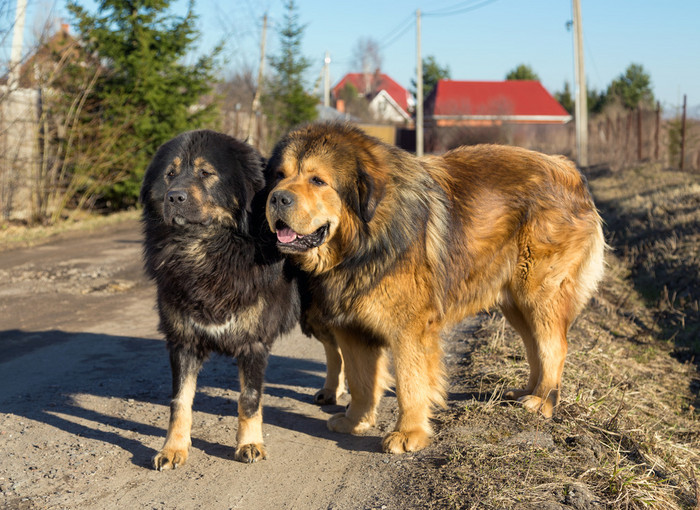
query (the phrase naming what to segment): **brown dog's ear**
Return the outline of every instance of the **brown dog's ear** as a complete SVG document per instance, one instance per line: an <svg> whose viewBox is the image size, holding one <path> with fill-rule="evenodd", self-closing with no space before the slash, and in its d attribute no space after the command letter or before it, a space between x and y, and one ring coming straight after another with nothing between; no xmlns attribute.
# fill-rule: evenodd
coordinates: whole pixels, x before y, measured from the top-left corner
<svg viewBox="0 0 700 510"><path fill-rule="evenodd" d="M373 218L376 208L383 197L384 193L384 187L378 182L358 164L358 199L359 205L357 213L366 224Z"/></svg>

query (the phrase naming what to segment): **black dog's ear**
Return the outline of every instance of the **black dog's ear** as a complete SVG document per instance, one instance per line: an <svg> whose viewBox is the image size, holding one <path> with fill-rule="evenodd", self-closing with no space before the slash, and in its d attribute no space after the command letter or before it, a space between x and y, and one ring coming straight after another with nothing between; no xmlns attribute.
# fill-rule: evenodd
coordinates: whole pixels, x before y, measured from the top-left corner
<svg viewBox="0 0 700 510"><path fill-rule="evenodd" d="M357 183L359 208L357 212L361 219L366 223L372 220L378 205L383 197L384 191L383 187L379 186L375 179L358 164L358 178Z"/></svg>

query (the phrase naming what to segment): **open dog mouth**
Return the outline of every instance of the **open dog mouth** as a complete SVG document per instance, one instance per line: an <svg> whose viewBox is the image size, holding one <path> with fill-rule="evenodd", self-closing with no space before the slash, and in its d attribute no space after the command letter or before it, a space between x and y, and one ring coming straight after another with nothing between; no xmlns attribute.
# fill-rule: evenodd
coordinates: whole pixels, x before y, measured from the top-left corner
<svg viewBox="0 0 700 510"><path fill-rule="evenodd" d="M282 221L278 221L275 225L279 247L288 250L302 252L317 247L324 243L328 234L329 224L324 225L312 233L305 235L299 234L292 229Z"/></svg>

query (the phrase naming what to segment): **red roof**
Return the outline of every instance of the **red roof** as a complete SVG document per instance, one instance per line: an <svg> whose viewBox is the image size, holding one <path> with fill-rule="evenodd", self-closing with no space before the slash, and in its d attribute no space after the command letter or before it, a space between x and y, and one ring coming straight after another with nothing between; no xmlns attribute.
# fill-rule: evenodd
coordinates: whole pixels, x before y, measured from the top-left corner
<svg viewBox="0 0 700 510"><path fill-rule="evenodd" d="M356 88L360 94L365 94L372 91L376 93L384 89L404 111L408 111L408 91L387 75L382 73L367 74L363 73L348 73L337 83L333 89L333 93L336 98L348 82Z"/></svg>
<svg viewBox="0 0 700 510"><path fill-rule="evenodd" d="M511 80L507 81L462 81L440 80L426 100L426 114L432 116L472 118L485 117L514 117L535 122L565 122L570 120L570 115L549 93L538 81Z"/></svg>

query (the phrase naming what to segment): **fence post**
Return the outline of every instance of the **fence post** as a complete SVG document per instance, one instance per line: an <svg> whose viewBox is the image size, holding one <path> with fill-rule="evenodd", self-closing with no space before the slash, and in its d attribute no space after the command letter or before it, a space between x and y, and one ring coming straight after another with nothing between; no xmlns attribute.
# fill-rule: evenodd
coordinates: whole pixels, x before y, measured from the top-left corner
<svg viewBox="0 0 700 510"><path fill-rule="evenodd" d="M655 161L659 161L659 141L660 119L660 103L658 100L656 104L655 135L654 134L655 142L655 146L654 157Z"/></svg>
<svg viewBox="0 0 700 510"><path fill-rule="evenodd" d="M633 112L629 111L627 114L625 136L625 159L624 163L625 165L629 164L632 157L631 154L633 154L633 150L630 146L630 140L631 136L630 134L633 129Z"/></svg>
<svg viewBox="0 0 700 510"><path fill-rule="evenodd" d="M637 112L637 136L638 140L637 149L637 160L640 161L642 160L642 110L640 105L638 105Z"/></svg>
<svg viewBox="0 0 700 510"><path fill-rule="evenodd" d="M683 170L684 164L684 153L685 143L686 121L686 117L687 95L684 93L682 115L681 132L680 159L679 166L680 170Z"/></svg>

